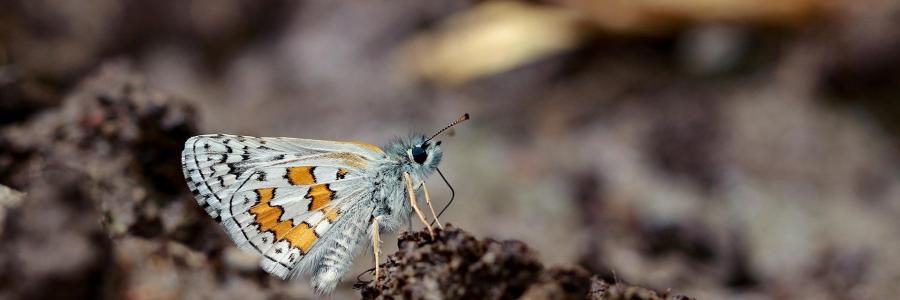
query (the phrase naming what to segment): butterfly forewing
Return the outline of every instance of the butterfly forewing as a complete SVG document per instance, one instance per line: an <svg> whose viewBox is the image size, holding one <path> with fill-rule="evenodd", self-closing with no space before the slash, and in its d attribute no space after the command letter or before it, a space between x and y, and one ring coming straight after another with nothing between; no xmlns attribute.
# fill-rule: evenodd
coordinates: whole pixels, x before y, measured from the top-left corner
<svg viewBox="0 0 900 300"><path fill-rule="evenodd" d="M371 160L379 155L378 148L368 144L284 138L264 138L224 135L207 135L190 138L186 143L182 157L185 179L198 202L212 217L221 222L239 247L263 255L262 265L265 270L281 278L287 277L336 222L340 222L349 205L371 194L365 171Z"/></svg>

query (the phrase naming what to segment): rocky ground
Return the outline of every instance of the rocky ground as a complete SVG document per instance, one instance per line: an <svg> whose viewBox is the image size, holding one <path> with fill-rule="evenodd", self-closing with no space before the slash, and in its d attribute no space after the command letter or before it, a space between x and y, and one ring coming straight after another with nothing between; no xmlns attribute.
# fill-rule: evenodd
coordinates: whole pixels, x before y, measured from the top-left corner
<svg viewBox="0 0 900 300"><path fill-rule="evenodd" d="M480 239L449 224L445 229L437 229L434 239L425 231L402 235L399 239L399 251L390 256L388 262L384 265L385 275L378 280L357 283L364 299L593 299L597 300L630 299L654 300L671 299L687 300L692 298L667 292L660 293L644 288L618 283L608 283L580 267L557 267L547 268L523 242L511 240L499 241L488 239Z"/></svg>

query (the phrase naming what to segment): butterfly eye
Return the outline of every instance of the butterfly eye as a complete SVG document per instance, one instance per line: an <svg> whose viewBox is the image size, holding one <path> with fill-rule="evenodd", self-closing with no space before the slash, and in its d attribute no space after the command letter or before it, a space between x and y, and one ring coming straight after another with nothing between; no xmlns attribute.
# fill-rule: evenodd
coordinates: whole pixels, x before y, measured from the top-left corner
<svg viewBox="0 0 900 300"><path fill-rule="evenodd" d="M427 158L427 154L425 150L420 146L416 146L411 149L411 151L412 157L415 162L420 164L424 163Z"/></svg>

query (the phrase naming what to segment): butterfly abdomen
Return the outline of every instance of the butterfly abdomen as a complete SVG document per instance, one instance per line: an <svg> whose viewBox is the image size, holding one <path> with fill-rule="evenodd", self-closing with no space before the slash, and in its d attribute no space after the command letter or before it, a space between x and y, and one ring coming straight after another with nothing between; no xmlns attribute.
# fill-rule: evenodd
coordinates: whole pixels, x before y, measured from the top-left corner
<svg viewBox="0 0 900 300"><path fill-rule="evenodd" d="M311 283L316 290L321 293L328 293L332 291L340 281L341 277L348 271L353 260L358 251L360 245L367 233L366 224L360 223L341 223L339 228L335 228L328 233L329 237L325 239L327 244L317 248L323 251L313 270L313 275L311 279ZM358 207L353 209L356 213L363 214L370 211L362 207Z"/></svg>

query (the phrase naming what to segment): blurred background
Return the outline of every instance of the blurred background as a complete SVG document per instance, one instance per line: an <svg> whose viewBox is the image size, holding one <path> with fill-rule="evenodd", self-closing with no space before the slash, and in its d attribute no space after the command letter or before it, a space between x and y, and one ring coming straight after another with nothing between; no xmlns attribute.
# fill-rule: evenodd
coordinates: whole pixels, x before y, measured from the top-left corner
<svg viewBox="0 0 900 300"><path fill-rule="evenodd" d="M900 293L900 2L889 0L719 0L395 1L5 0L0 3L0 181L11 189L0 194L0 299L36 298L235 299L314 297L307 282L280 282L257 268L255 259L235 249L225 233L195 205L182 180L177 158L184 139L198 133L219 133L364 141L377 144L414 132L429 134L467 111L473 118L444 140L443 171L457 191L456 200L441 219L482 237L523 240L549 265L580 265L603 277L661 289L670 288L701 299L891 299ZM371 266L372 254L362 254L333 298L357 298L352 277ZM441 205L450 194L436 176L428 184ZM386 237L387 254L397 247Z"/></svg>

